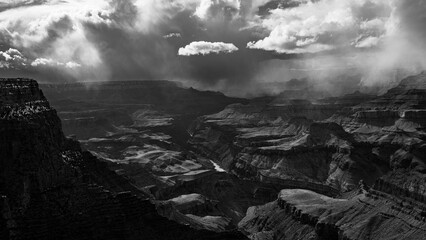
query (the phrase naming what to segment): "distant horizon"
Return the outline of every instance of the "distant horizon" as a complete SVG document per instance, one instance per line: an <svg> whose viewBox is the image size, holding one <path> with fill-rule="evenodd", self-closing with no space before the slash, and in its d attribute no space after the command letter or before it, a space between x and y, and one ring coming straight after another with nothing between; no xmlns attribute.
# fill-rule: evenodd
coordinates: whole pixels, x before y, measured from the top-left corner
<svg viewBox="0 0 426 240"><path fill-rule="evenodd" d="M274 92L265 91L264 93L257 94L252 96L248 95L244 96L234 95L221 90L215 89L207 89L204 87L195 85L191 85L190 86L191 82L183 82L180 80L154 79L128 79L110 80L76 81L63 82L63 81L58 82L40 81L39 79L28 77L10 77L2 78L0 75L0 79L22 79L35 80L40 85L68 85L79 84L86 85L95 84L129 82L135 83L140 82L149 82L153 83L158 82L164 82L176 84L176 86L189 89L192 88L198 91L202 91L215 92L221 93L229 97L235 98L252 99L264 97L270 97L277 96L285 92L292 91L301 91L311 89L320 92L327 93L326 89L321 90L319 89L315 90L315 86L310 86L308 85L294 88L286 86L284 86L290 82L281 81L271 82L265 83L265 86L278 87L282 87L282 89L278 91ZM371 89L364 89L360 88L356 89L352 89L352 91L343 93L338 95L330 96L331 97L336 97L350 95L359 92L365 94L379 96L385 93L390 89L394 87L406 78L423 74L426 70L421 71L417 74L408 75L396 80L393 85L390 85L386 88L381 90L381 92L375 91L372 92ZM304 80L309 79L307 76L303 78L294 78L290 80L300 81Z"/></svg>

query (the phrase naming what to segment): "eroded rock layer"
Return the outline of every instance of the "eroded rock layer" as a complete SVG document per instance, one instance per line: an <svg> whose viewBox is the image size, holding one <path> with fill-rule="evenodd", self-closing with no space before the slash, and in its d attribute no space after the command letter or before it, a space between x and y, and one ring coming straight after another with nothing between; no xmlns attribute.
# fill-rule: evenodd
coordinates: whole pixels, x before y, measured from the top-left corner
<svg viewBox="0 0 426 240"><path fill-rule="evenodd" d="M220 111L231 103L246 102L246 100L227 97L220 93L185 88L173 82L161 81L141 81L137 82L114 82L43 85L43 90L51 103L56 108L64 126L64 132L79 140L83 148L88 150L94 155L108 163L108 168L129 179L135 187L149 194L154 199L158 200L157 204L160 214L183 224L188 224L197 229L205 229L220 232L235 229L249 206L271 201L271 196L275 195L281 188L268 188L265 194L257 194L257 198L253 197L258 187L256 183L252 183L239 194L231 192L241 186L239 180L230 176L210 159L200 157L190 151L186 145L189 135L186 130L192 122L199 116ZM175 199L187 199L197 193L210 201L200 201L195 205L206 211L187 211L178 204L174 204ZM208 184L214 185L218 183L217 189L221 194L216 191L204 191ZM214 202L217 209L211 207Z"/></svg>
<svg viewBox="0 0 426 240"><path fill-rule="evenodd" d="M107 165L89 153L81 151L79 143L64 137L61 127L61 123L55 111L49 104L35 81L27 79L0 79L0 205L0 239L147 239L244 239L243 235L235 231L225 231L220 233L204 230L196 230L169 220L158 215L155 206L148 200L146 195L133 186L128 180L108 169Z"/></svg>
<svg viewBox="0 0 426 240"><path fill-rule="evenodd" d="M254 239L423 239L425 235L425 181L426 177L425 124L423 113L426 109L425 72L403 80L398 86L377 97L364 95L358 92L343 97L315 100L311 103L299 100L274 101L264 99L246 104L231 105L221 112L199 118L189 130L192 136L189 142L195 153L212 159L223 168L241 178L268 184L282 184L283 190L276 201L248 209L246 217L239 223L240 229Z"/></svg>
<svg viewBox="0 0 426 240"><path fill-rule="evenodd" d="M374 190L361 190L358 194L347 199L335 199L306 190L282 190L276 201L263 206L253 207L247 211L247 215L240 223L240 228L254 239L264 240L271 239L343 239L347 240L376 239L423 239L426 233L426 219L424 215L425 205L413 202L408 202L401 198Z"/></svg>
<svg viewBox="0 0 426 240"><path fill-rule="evenodd" d="M120 224L113 226L103 218L89 226L87 232L109 225L103 236L124 235L135 232L162 239L166 237L155 229L156 222L176 231L175 237L184 233L195 238L214 231L213 237L241 237L234 229L238 226L241 232L254 239L421 239L425 234L426 165L425 122L426 102L425 73L405 79L397 86L381 96L372 96L358 92L340 97L320 99L324 94L304 94L288 91L277 96L249 100L231 99L217 93L186 89L169 82L126 83L53 85L45 86L56 106L69 134L74 134L92 154L82 152L76 142L64 138L56 115L39 91L22 80L21 84L28 86L14 94L3 93L2 114L6 127L2 139L10 150L2 164L6 167L0 183L14 192L6 194L2 201L3 217L0 221L0 234L21 231L23 221L16 212L15 199L19 202L20 209L36 209L48 202L64 213L54 220L74 230L76 222L105 213ZM94 210L89 211L83 206L91 206L85 195L105 196L92 202L97 206L107 204L112 211L93 206ZM146 194L150 196L161 215L183 224L192 226L196 231L161 218L150 203L144 200ZM140 205L144 206L140 217L126 207ZM37 157L30 159L30 155L19 153L22 146ZM22 168L22 162L33 161L35 167ZM57 198L65 199L68 204L57 207ZM18 132L32 138L12 136L11 132ZM83 212L82 216L70 217L69 212ZM148 234L138 221L142 221L144 226L151 226ZM22 96L29 92L34 95L20 98L9 95ZM43 148L33 151L32 145ZM5 89L16 89L5 84ZM56 228L41 224L47 229ZM28 212L28 219L35 217ZM101 163L94 155L103 159Z"/></svg>
<svg viewBox="0 0 426 240"><path fill-rule="evenodd" d="M411 191L423 191L418 183L424 178L425 156L424 152L425 126L423 115L426 109L425 99L426 93L424 85L426 78L425 73L402 80L401 84L378 97L363 94L358 92L341 97L315 100L311 103L306 100L291 99L291 95L283 102L283 96L279 96L280 101L265 99L251 101L249 104L235 104L216 114L200 117L189 130L192 136L189 142L194 151L203 156L211 158L222 167L242 178L254 179L270 182L288 182L289 187L295 187L325 192L345 192L354 189L361 179L371 186L378 179L395 169L408 169L415 172L419 179L414 176L408 178L400 177L398 184L410 187ZM410 182L403 184L401 178ZM331 189L325 191L321 185ZM394 181L394 178L382 178Z"/></svg>

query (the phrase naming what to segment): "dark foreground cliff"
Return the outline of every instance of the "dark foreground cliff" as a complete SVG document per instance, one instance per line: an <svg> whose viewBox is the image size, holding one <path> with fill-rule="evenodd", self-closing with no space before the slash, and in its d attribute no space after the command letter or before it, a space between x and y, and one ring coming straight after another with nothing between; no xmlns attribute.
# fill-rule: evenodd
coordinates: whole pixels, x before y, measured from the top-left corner
<svg viewBox="0 0 426 240"><path fill-rule="evenodd" d="M109 170L106 164L80 149L79 143L64 137L60 120L39 89L36 81L25 79L0 79L0 239L198 239L245 239L243 235L235 231L228 231L221 233L196 230L169 220L158 215L154 205L126 179Z"/></svg>

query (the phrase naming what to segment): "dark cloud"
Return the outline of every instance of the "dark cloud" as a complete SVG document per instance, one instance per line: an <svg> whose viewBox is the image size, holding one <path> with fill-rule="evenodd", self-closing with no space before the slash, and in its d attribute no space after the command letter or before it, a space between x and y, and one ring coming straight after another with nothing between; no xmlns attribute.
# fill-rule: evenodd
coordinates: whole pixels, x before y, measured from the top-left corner
<svg viewBox="0 0 426 240"><path fill-rule="evenodd" d="M271 10L277 9L281 9L292 8L296 7L305 2L297 0L271 0L273 1L268 1L264 4L259 7L257 11L257 13L261 16L265 16L269 15Z"/></svg>
<svg viewBox="0 0 426 240"><path fill-rule="evenodd" d="M319 78L314 85L328 87L350 85L351 89L355 86L372 82L379 76L389 76L389 70L398 67L396 63L410 58L409 65L418 64L420 69L424 66L421 55L414 54L414 50L423 53L426 36L424 25L426 21L425 4L422 0L403 1L389 0L321 0L309 1L315 4L324 3L322 8L305 8L307 0L249 0L245 1L223 0L212 1L204 10L199 8L201 1L189 0L131 0L96 1L105 5L101 7L92 2L80 9L77 2L70 0L61 2L41 1L23 1L17 6L0 6L0 30L0 43L0 52L11 48L18 49L27 60L27 68L18 70L14 74L32 76L48 81L73 81L139 79L168 79L185 81L197 86L222 90L234 94L256 93L256 85L265 81L288 81L295 77ZM239 50L229 54L220 53L195 56L178 56L179 49L199 41L227 43L235 45ZM300 27L288 30L289 24L282 19L296 19ZM265 40L264 44L258 44L258 49L247 49L247 43ZM318 13L319 22L303 22L314 13ZM301 15L293 16L283 11L290 8L296 13L302 11ZM351 77L338 77L351 68ZM54 11L55 3L60 7L68 7L63 11ZM13 70L2 69L1 74L13 74ZM34 8L45 11L40 15L29 9ZM16 16L9 11L13 8L16 13L22 12L22 16ZM347 13L342 6L355 6ZM325 79L332 71L334 81ZM399 19L400 25L392 27ZM285 49L301 51L279 51ZM31 13L27 20L26 12ZM72 68L66 66L82 66ZM358 71L353 73L355 67Z"/></svg>
<svg viewBox="0 0 426 240"><path fill-rule="evenodd" d="M208 12L208 21L202 21L190 11L183 11L173 15L171 19L165 23L161 23L156 26L155 30L148 33L140 33L130 32L120 27L112 27L106 24L86 24L86 29L89 40L97 44L106 68L110 70L112 79L159 79L192 80L197 86L212 88L219 86L225 89L229 86L248 85L251 80L259 62L267 58L273 58L272 54L249 50L245 48L248 39L252 38L250 32L240 30L244 25L243 20L236 17L236 8L226 8L224 3L219 3L220 7L216 6ZM179 49L190 44L195 41L218 42L227 42L234 43L240 50L230 54L218 54L202 56L178 56ZM174 39L165 39L164 35L171 32L178 32L182 38ZM118 16L126 17L126 14L114 14ZM122 19L118 18L114 20L121 23ZM124 20L129 22L129 17Z"/></svg>
<svg viewBox="0 0 426 240"><path fill-rule="evenodd" d="M110 2L110 4L113 10L109 17L117 23L120 24L129 24L127 25L133 26L138 16L138 10L136 6L134 5L132 1L126 0L114 0Z"/></svg>
<svg viewBox="0 0 426 240"><path fill-rule="evenodd" d="M405 30L410 34L412 34L418 38L418 39L424 43L426 43L426 26L425 28L426 22L426 2L419 0L417 1L399 1L397 5L398 13L400 17L401 21L401 28Z"/></svg>
<svg viewBox="0 0 426 240"><path fill-rule="evenodd" d="M354 11L355 16L360 19L364 21L373 20L373 19L382 18L386 18L390 17L392 10L390 6L387 2L366 1L366 2L362 4L359 8L355 8Z"/></svg>

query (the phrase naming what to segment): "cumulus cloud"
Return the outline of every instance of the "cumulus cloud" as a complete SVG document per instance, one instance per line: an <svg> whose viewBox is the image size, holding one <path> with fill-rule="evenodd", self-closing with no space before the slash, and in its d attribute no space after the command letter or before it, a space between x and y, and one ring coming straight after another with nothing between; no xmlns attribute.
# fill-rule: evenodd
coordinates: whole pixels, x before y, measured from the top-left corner
<svg viewBox="0 0 426 240"><path fill-rule="evenodd" d="M218 0L211 1L191 0L95 0L91 1L75 0L58 1L52 0L23 2L14 6L9 5L7 9L0 10L0 44L18 49L28 57L27 71L43 76L42 80L53 81L60 79L79 81L122 79L197 79L201 85L215 85L218 81L237 82L241 75L229 67L224 68L221 64L212 64L216 59L208 58L196 60L188 59L181 59L176 53L182 48L198 39L208 42L227 42L245 45L247 33L241 34L239 29L244 26L243 9L249 9L248 4L252 1ZM79 63L78 71L64 71L65 63ZM249 73L250 65L240 66L240 71ZM202 8L204 3L209 3L207 7ZM15 75L25 74L22 70ZM52 60L47 62L39 59ZM60 77L54 75L59 73Z"/></svg>
<svg viewBox="0 0 426 240"><path fill-rule="evenodd" d="M4 58L5 61L12 61L19 60L23 59L22 54L16 49L10 48L6 51L0 51L0 55Z"/></svg>
<svg viewBox="0 0 426 240"><path fill-rule="evenodd" d="M63 67L71 69L81 67L81 64L79 64L75 62L70 61L65 63L59 62L49 58L36 58L31 64L31 66L35 67L42 66L59 67Z"/></svg>
<svg viewBox="0 0 426 240"><path fill-rule="evenodd" d="M378 45L381 39L387 35L387 24L390 24L391 9L387 0L323 0L321 1L309 1L296 7L283 9L275 9L271 11L269 16L261 20L259 25L270 32L268 36L257 41L248 42L247 48L260 49L282 53L292 54L307 53L313 53L351 46L362 47L373 47ZM366 11L373 8L372 14ZM379 9L383 11L375 10Z"/></svg>
<svg viewBox="0 0 426 240"><path fill-rule="evenodd" d="M337 93L352 91L356 87L365 91L375 91L382 92L396 84L402 78L408 75L415 74L426 69L425 47L426 31L424 30L426 5L424 1L416 0L410 1L388 0L323 0L315 1L307 0L286 8L273 8L261 18L256 20L253 25L261 30L258 38L246 44L249 49L267 50L283 56L290 54L297 54L292 61L268 61L262 64L262 70L256 73L256 78L265 81L288 81L292 76L301 77L305 76L314 81L316 86L322 89L334 89L330 92ZM350 83L345 76L355 76ZM340 79L338 84L330 79ZM353 79L358 79L355 85ZM335 88L340 85L340 89Z"/></svg>
<svg viewBox="0 0 426 240"><path fill-rule="evenodd" d="M10 48L8 50L4 51L0 51L0 68L13 68L21 66L25 66L26 64L27 59L23 56L21 52L16 49Z"/></svg>
<svg viewBox="0 0 426 240"><path fill-rule="evenodd" d="M72 1L24 1L16 8L10 8L0 13L0 42L20 50L28 59L29 64L26 65L27 71L47 71L43 80L48 79L57 79L57 76L51 76L52 73L60 71L64 68L76 68L76 64L71 63L78 63L94 71L92 75L80 76L64 73L69 79L77 77L94 79L94 74L101 77L105 74L99 74L105 72L100 57L100 53L95 43L88 41L86 29L84 25L90 23L108 23L110 11L108 11L109 4L101 0L96 0L88 2L77 0ZM49 63L45 61L39 61L42 59L50 59ZM43 69L31 69L43 67Z"/></svg>
<svg viewBox="0 0 426 240"><path fill-rule="evenodd" d="M184 56L201 55L205 55L214 53L218 54L219 53L231 53L237 51L238 51L238 49L235 45L230 43L216 42L211 42L199 41L197 42L193 42L188 45L184 47L179 49L178 54L179 55Z"/></svg>
<svg viewBox="0 0 426 240"><path fill-rule="evenodd" d="M350 71L360 77L359 86L371 86L388 83L395 69L402 69L406 72L413 73L426 67L425 52L426 33L424 29L426 6L423 0L400 1L396 0L131 0L34 0L0 1L0 63L4 72L18 76L34 76L47 81L74 81L140 79L155 79L188 80L190 85L217 90L231 89L230 94L242 94L258 91L253 85L274 81L279 82L287 81L294 77L322 78L317 81L327 87L339 84L327 84L327 76L344 74ZM15 49L21 54L6 53L10 49ZM234 54L213 54L230 52ZM340 78L343 84L347 78Z"/></svg>

